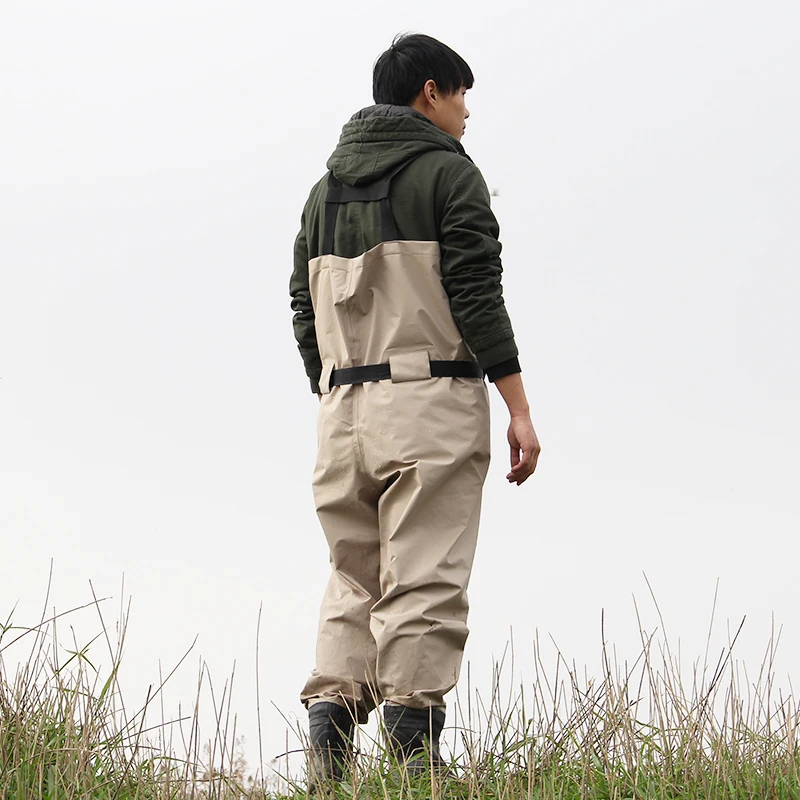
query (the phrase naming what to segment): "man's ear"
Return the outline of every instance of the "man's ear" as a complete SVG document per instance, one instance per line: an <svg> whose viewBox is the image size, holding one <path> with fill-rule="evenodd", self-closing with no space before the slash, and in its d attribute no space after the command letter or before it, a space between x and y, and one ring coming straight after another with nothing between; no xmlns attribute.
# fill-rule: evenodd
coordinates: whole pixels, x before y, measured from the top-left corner
<svg viewBox="0 0 800 800"><path fill-rule="evenodd" d="M440 94L435 82L433 79L428 79L424 85L422 91L426 101L431 105L435 106L440 96Z"/></svg>

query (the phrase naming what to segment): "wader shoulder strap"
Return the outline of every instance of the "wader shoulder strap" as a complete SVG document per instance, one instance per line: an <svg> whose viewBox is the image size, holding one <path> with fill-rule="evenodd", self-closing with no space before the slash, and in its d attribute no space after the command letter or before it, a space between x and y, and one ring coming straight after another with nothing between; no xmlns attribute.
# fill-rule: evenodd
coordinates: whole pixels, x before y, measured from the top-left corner
<svg viewBox="0 0 800 800"><path fill-rule="evenodd" d="M347 186L330 174L328 178L328 189L325 202L324 230L321 255L332 255L338 209L341 204L353 202L381 202L381 241L396 241L399 235L389 199L391 180L411 162L407 160L391 170L376 182L362 186L355 187Z"/></svg>

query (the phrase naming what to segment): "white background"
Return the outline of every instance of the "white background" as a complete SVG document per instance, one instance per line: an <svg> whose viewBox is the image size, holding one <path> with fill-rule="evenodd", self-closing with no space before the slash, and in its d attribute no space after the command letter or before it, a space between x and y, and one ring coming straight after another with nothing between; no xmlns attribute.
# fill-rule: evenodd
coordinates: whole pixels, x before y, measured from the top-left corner
<svg viewBox="0 0 800 800"><path fill-rule="evenodd" d="M649 631L659 625L642 573L653 586L669 630L690 660L702 654L716 581L720 580L716 649L747 615L739 657L758 667L774 618L784 628L777 680L785 683L800 654L797 570L800 384L797 359L800 184L798 97L800 6L792 2L511 2L304 3L278 6L250 1L0 2L0 616L22 626L38 619L53 558L52 604L60 611L91 599L91 579L111 621L129 594L133 599L121 679L129 707L199 638L167 692L167 716L194 702L198 661L203 660L219 689L237 662L233 704L251 770L257 766L254 659L258 609L263 604L260 673L265 760L286 748L286 722L304 718L297 696L313 661L316 615L329 567L311 496L316 407L291 335L288 283L301 208L350 114L371 103L372 62L400 30L426 31L458 49L476 73L465 145L493 189L504 242L505 288L543 454L535 477L521 488L506 486L505 418L494 394L494 461L486 487L481 539L471 590L471 683L487 693L492 659L501 655L513 628L518 668L524 680L536 630L589 672L599 670L601 610L620 658L636 658L639 635L631 595L639 601ZM98 626L91 612L75 617L76 636L90 638Z"/></svg>

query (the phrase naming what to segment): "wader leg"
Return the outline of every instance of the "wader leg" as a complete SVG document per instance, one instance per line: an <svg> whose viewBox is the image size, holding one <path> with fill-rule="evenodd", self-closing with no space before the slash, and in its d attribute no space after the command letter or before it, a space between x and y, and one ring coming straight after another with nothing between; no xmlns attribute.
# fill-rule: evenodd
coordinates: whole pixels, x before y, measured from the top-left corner
<svg viewBox="0 0 800 800"><path fill-rule="evenodd" d="M321 608L316 653L316 665L301 694L302 701L308 705L324 700L348 705L356 709L359 722L366 722L367 714L383 700L377 692L376 671L376 646L370 630L370 610L380 596L380 549L377 508L377 492L364 477L353 454L352 428L326 416L321 408L319 457L313 483L318 515L330 548L332 570Z"/></svg>
<svg viewBox="0 0 800 800"><path fill-rule="evenodd" d="M467 632L468 601L466 592L475 553L481 502L481 492L489 461L488 452L473 452L457 463L445 463L441 460L422 460L402 470L381 497L379 508L383 554L381 582L382 597L372 610L372 631L378 647L377 669L379 690L387 701L412 708L445 707L443 697L457 683Z"/></svg>

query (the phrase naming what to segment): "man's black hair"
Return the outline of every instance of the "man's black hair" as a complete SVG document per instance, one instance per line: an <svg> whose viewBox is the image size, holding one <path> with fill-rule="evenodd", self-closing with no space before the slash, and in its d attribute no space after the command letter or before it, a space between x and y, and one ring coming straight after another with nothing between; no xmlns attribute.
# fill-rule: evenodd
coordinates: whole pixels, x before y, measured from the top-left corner
<svg viewBox="0 0 800 800"><path fill-rule="evenodd" d="M472 88L474 81L473 73L465 60L450 48L432 37L421 34L399 34L390 47L376 60L373 73L373 97L376 104L411 105L429 79L434 80L438 88L447 95L455 93L463 86L467 89Z"/></svg>

